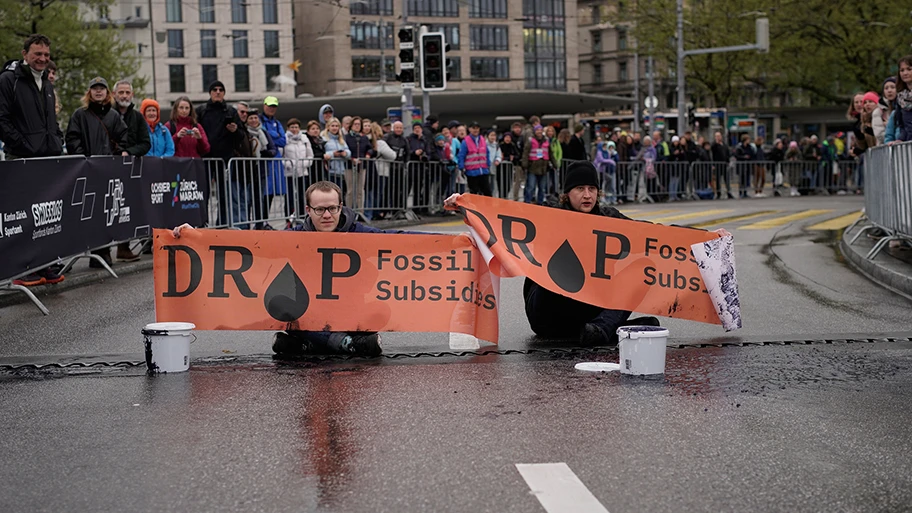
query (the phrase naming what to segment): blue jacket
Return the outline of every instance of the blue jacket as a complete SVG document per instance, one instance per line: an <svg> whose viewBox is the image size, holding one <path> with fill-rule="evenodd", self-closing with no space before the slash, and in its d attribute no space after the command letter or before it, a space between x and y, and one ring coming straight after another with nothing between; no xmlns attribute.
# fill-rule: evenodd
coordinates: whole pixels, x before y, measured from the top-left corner
<svg viewBox="0 0 912 513"><path fill-rule="evenodd" d="M146 156L155 157L172 157L175 153L175 148L171 133L164 124L158 123L154 130L146 124L150 131L151 147Z"/></svg>
<svg viewBox="0 0 912 513"><path fill-rule="evenodd" d="M465 170L465 162L468 150L468 144L464 143L460 146L457 156L457 165L458 169ZM484 137L480 135L476 137L469 134L466 139L472 138L477 147L483 148L485 154L486 162L488 159L488 152L487 143ZM477 176L490 174L490 169L476 169L469 171L465 171L466 176Z"/></svg>
<svg viewBox="0 0 912 513"><path fill-rule="evenodd" d="M338 137L329 136L324 147L325 153L331 155L337 151L344 151L345 155L344 159L333 155L329 165L330 174L335 175L343 175L347 165L347 161L351 159L352 154L350 148L348 147L340 133Z"/></svg>
<svg viewBox="0 0 912 513"><path fill-rule="evenodd" d="M901 137L901 132L898 127L895 126L895 115L896 111L894 110L890 115L887 122L885 130L884 140L884 144L886 144L895 141L899 141Z"/></svg>
<svg viewBox="0 0 912 513"><path fill-rule="evenodd" d="M264 114L261 114L261 123L264 129L275 145L280 150L276 157L284 154L284 149L286 145L285 130L282 125L281 122L274 118L269 117Z"/></svg>

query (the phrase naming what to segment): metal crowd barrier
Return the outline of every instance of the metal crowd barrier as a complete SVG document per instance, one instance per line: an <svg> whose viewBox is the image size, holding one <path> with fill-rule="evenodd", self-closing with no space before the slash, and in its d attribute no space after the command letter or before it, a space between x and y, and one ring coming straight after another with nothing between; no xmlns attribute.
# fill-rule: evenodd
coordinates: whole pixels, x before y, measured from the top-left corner
<svg viewBox="0 0 912 513"><path fill-rule="evenodd" d="M890 146L880 146L867 151L864 158L864 167L870 171L864 178L863 182L865 190L865 208L864 217L845 230L846 235L858 225L863 225L848 243L853 245L861 235L872 230L880 230L885 234L872 248L865 257L869 260L875 258L880 251L892 241L903 241L912 242L912 141Z"/></svg>

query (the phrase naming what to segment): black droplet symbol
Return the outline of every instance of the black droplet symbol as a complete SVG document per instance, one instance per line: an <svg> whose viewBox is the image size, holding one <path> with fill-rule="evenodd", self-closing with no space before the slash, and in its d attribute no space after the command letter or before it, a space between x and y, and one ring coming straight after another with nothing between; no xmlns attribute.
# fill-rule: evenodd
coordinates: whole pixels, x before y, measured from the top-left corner
<svg viewBox="0 0 912 513"><path fill-rule="evenodd" d="M582 289L585 281L585 272L581 263L567 239L562 244L550 259L547 268L549 275L554 282L565 291L575 293Z"/></svg>
<svg viewBox="0 0 912 513"><path fill-rule="evenodd" d="M264 305L270 316L279 321L286 322L292 322L303 316L309 305L309 294L304 284L287 262L284 267L276 276L266 291L264 297Z"/></svg>

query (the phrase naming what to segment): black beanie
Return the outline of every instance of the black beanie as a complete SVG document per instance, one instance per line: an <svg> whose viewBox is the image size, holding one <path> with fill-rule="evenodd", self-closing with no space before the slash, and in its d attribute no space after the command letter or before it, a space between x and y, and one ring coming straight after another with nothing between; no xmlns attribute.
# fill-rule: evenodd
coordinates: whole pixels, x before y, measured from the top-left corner
<svg viewBox="0 0 912 513"><path fill-rule="evenodd" d="M563 193L566 194L575 187L589 185L599 188L599 179L598 172L593 164L587 161L577 161L568 166L565 174L563 188Z"/></svg>
<svg viewBox="0 0 912 513"><path fill-rule="evenodd" d="M225 90L225 86L224 85L221 81L217 80L215 80L210 84L208 88L208 92L211 92L214 88L219 87Z"/></svg>

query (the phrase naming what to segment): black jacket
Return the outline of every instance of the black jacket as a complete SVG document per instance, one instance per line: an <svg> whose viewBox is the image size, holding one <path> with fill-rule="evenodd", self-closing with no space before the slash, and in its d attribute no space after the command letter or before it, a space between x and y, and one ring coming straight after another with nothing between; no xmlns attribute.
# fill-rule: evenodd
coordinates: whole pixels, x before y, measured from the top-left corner
<svg viewBox="0 0 912 513"><path fill-rule="evenodd" d="M589 160L585 145L581 139L575 135L573 135L570 140L567 150L562 156L562 160L583 161Z"/></svg>
<svg viewBox="0 0 912 513"><path fill-rule="evenodd" d="M66 135L66 142L68 154L90 156L119 155L127 148L128 139L127 128L118 112L109 105L100 105L93 102L87 108L80 108L73 113L68 124Z"/></svg>
<svg viewBox="0 0 912 513"><path fill-rule="evenodd" d="M57 123L55 108L56 101L53 84L47 79L46 74L42 77L42 91L38 90L32 73L22 61L12 61L0 74L0 139L5 145L6 152L17 157L39 157L60 155L62 151L63 135Z"/></svg>
<svg viewBox="0 0 912 513"><path fill-rule="evenodd" d="M731 154L729 147L723 143L717 143L713 142L711 146L712 160L716 162L727 162L730 160Z"/></svg>
<svg viewBox="0 0 912 513"><path fill-rule="evenodd" d="M125 149L130 155L137 156L143 156L147 154L151 148L151 140L148 125L139 112L134 109L134 105L132 103L121 116L127 128L128 134L128 141Z"/></svg>
<svg viewBox="0 0 912 513"><path fill-rule="evenodd" d="M344 136L345 141L352 153L351 158L362 159L368 157L368 152L372 150L370 139L365 135L350 132Z"/></svg>
<svg viewBox="0 0 912 513"><path fill-rule="evenodd" d="M311 144L314 155L314 161L320 161L324 158L325 152L325 140L321 137L317 136L316 138L312 137L308 134L305 134Z"/></svg>
<svg viewBox="0 0 912 513"><path fill-rule="evenodd" d="M244 140L247 136L245 128L236 110L223 102L214 102L210 101L197 108L197 120L206 132L210 145L210 152L205 157L229 159L235 156L235 146ZM226 127L228 118L239 127L234 133L229 132Z"/></svg>
<svg viewBox="0 0 912 513"><path fill-rule="evenodd" d="M384 137L385 142L389 145L391 149L397 153L396 162L406 162L409 152L409 142L404 135L397 135L393 132L391 132Z"/></svg>
<svg viewBox="0 0 912 513"><path fill-rule="evenodd" d="M420 138L414 133L407 138L409 155L408 160L411 161L428 161L428 142L423 133ZM416 154L417 150L421 150L421 155Z"/></svg>
<svg viewBox="0 0 912 513"><path fill-rule="evenodd" d="M512 141L509 143L501 142L500 147L502 154L503 162L509 162L519 166L522 156L516 144Z"/></svg>

